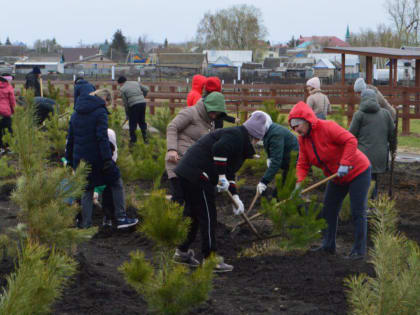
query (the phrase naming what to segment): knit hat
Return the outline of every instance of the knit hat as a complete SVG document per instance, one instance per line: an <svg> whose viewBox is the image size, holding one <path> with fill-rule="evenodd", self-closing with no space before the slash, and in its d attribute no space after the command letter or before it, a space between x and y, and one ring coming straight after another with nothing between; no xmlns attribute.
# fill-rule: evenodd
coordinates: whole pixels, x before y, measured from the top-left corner
<svg viewBox="0 0 420 315"><path fill-rule="evenodd" d="M208 93L216 91L219 92L221 92L221 82L219 78L217 77L208 77L205 84L205 89Z"/></svg>
<svg viewBox="0 0 420 315"><path fill-rule="evenodd" d="M366 84L363 78L359 78L355 81L354 86L354 91L358 93L360 92L360 93L367 89Z"/></svg>
<svg viewBox="0 0 420 315"><path fill-rule="evenodd" d="M247 130L250 135L254 138L258 139L262 139L264 137L266 130L266 124L267 118L265 113L259 111L252 114L251 116L243 125Z"/></svg>
<svg viewBox="0 0 420 315"><path fill-rule="evenodd" d="M125 76L120 76L117 81L118 84L122 84L126 82L127 80Z"/></svg>
<svg viewBox="0 0 420 315"><path fill-rule="evenodd" d="M251 115L251 116L257 113L261 113L266 116L265 131L266 133L272 124L272 120L270 115L262 111L254 111Z"/></svg>
<svg viewBox="0 0 420 315"><path fill-rule="evenodd" d="M226 113L226 108L224 95L218 92L211 92L204 100L204 104L207 112L217 112Z"/></svg>
<svg viewBox="0 0 420 315"><path fill-rule="evenodd" d="M303 123L304 122L306 121L303 119L298 118L294 118L290 120L290 124L292 128L293 128Z"/></svg>
<svg viewBox="0 0 420 315"><path fill-rule="evenodd" d="M314 77L310 79L306 82L306 86L309 86L315 89L320 89L321 84L320 83L320 79L318 77Z"/></svg>
<svg viewBox="0 0 420 315"><path fill-rule="evenodd" d="M40 68L38 66L34 66L32 72L35 74L41 74Z"/></svg>

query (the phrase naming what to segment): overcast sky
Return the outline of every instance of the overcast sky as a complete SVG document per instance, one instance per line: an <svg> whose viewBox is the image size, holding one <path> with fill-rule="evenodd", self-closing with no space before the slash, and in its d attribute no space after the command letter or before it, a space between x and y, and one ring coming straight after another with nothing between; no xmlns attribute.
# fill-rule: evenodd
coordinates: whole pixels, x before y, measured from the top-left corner
<svg viewBox="0 0 420 315"><path fill-rule="evenodd" d="M3 44L8 36L13 41L22 41L31 46L36 39L50 39L55 37L58 43L64 46L76 46L81 41L85 44L97 43L111 38L116 29L121 29L124 35L135 41L139 35L147 34L149 39L162 43L167 36L169 43L191 40L194 36L198 25L205 12L226 8L238 4L253 4L261 10L264 24L268 31L267 39L274 43L289 41L292 36L335 35L343 39L348 23L352 32L357 32L362 28L374 28L381 23L390 24L383 6L384 0L260 0L256 1L236 0L215 0L205 1L183 0L118 0L114 1L94 0L43 0L18 2L7 0L1 0L2 24L0 31L0 40Z"/></svg>

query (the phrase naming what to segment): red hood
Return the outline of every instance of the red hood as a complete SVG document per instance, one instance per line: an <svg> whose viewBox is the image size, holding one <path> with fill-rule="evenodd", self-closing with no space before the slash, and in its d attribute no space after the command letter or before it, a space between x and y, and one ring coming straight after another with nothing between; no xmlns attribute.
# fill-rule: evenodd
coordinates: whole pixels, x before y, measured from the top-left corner
<svg viewBox="0 0 420 315"><path fill-rule="evenodd" d="M192 81L192 89L200 93L201 96L202 92L202 91L207 79L205 76L201 75L194 75Z"/></svg>
<svg viewBox="0 0 420 315"><path fill-rule="evenodd" d="M318 121L318 119L311 108L305 103L301 101L294 106L290 112L288 117L289 125L290 125L291 118L292 119L298 118L303 119L310 123L312 127L313 128L316 124Z"/></svg>
<svg viewBox="0 0 420 315"><path fill-rule="evenodd" d="M221 82L219 78L217 77L209 77L206 82L205 86L205 90L209 93L214 92L221 92Z"/></svg>
<svg viewBox="0 0 420 315"><path fill-rule="evenodd" d="M7 88L9 85L9 83L0 81L0 88Z"/></svg>

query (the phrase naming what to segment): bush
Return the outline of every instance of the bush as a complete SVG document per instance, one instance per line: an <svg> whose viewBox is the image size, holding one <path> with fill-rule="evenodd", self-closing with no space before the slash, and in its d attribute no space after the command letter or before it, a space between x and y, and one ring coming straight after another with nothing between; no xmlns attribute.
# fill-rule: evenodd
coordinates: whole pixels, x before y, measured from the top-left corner
<svg viewBox="0 0 420 315"><path fill-rule="evenodd" d="M18 258L18 265L17 269L14 273L7 277L7 288L0 297L0 314L17 315L48 314L52 312L51 307L54 301L58 299L61 295L64 287L68 282L70 277L76 272L76 264L74 260L63 254L53 249L51 250L46 246L40 245L35 242L28 242L23 248Z"/></svg>
<svg viewBox="0 0 420 315"><path fill-rule="evenodd" d="M167 104L162 108L159 108L155 113L154 115L149 115L149 120L151 125L155 128L164 136L166 136L166 131L168 124L172 121L175 116L176 115L172 114L170 108L166 106Z"/></svg>
<svg viewBox="0 0 420 315"><path fill-rule="evenodd" d="M182 208L179 204L167 200L163 190L152 192L138 213L143 217L143 222L139 229L142 232L156 244L156 258L158 263L156 268L146 260L142 252L136 251L130 254L130 261L123 264L119 270L124 273L125 280L138 292L144 296L151 310L160 314L184 314L197 305L205 301L212 288L213 270L216 264L214 258L207 259L203 265L192 272L184 266L174 264L171 257L172 249L182 243L187 236L190 220L183 217Z"/></svg>
<svg viewBox="0 0 420 315"><path fill-rule="evenodd" d="M69 124L70 116L69 112L59 115L57 111L45 121L46 130L43 134L49 145L49 152L57 156L64 156L65 152L66 144L67 132Z"/></svg>
<svg viewBox="0 0 420 315"><path fill-rule="evenodd" d="M374 204L375 208L370 221L373 231L373 249L370 250L371 261L375 270L375 277L370 277L364 274L351 276L344 281L348 289L348 299L352 314L418 314L420 307L420 249L417 243L408 239L397 231L398 214L394 207L395 203L385 196L381 196Z"/></svg>
<svg viewBox="0 0 420 315"><path fill-rule="evenodd" d="M4 155L1 157L0 158L0 178L5 178L10 177L16 175L17 170L16 169L16 168L11 165L9 165L10 158L8 156Z"/></svg>

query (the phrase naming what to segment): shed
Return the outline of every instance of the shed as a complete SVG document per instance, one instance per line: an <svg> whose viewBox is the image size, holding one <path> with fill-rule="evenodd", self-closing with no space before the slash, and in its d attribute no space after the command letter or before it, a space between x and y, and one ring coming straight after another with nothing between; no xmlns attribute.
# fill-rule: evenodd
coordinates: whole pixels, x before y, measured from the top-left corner
<svg viewBox="0 0 420 315"><path fill-rule="evenodd" d="M159 53L157 56L159 67L174 67L194 69L198 71L203 73L207 71L208 62L206 54L198 53Z"/></svg>

